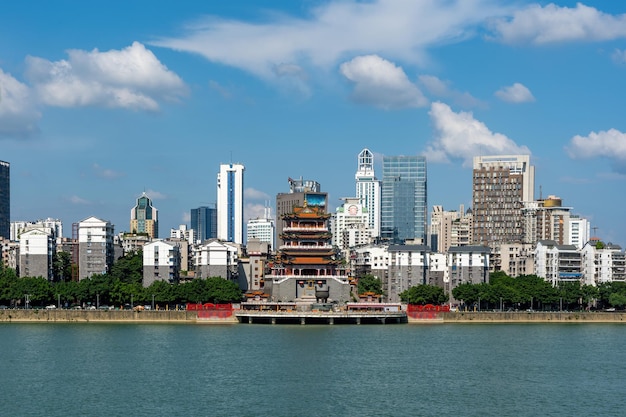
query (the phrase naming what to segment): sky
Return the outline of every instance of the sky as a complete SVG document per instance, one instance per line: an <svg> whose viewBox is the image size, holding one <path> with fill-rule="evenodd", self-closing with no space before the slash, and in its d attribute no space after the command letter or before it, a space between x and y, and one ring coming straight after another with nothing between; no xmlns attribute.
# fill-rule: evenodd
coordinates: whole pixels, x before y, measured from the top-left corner
<svg viewBox="0 0 626 417"><path fill-rule="evenodd" d="M382 178L382 155L426 155L428 167L428 206L441 205L448 211L471 206L472 157L479 155L530 154L535 170L535 198L557 195L568 208L591 221L593 235L626 248L626 114L626 2L604 1L375 0L211 1L116 1L103 2L33 0L5 2L0 13L0 159L11 163L11 221L30 221L50 217L63 220L64 236L71 236L71 224L93 216L113 222L116 232L129 231L130 211L144 191L159 211L160 235L189 222L191 209L216 202L216 177L221 163L242 163L245 167L245 218L261 216L267 204L274 210L276 193L289 192L288 177L318 181L329 196L330 212L342 204L341 198L354 196L358 153L366 147L375 154L376 176Z"/></svg>

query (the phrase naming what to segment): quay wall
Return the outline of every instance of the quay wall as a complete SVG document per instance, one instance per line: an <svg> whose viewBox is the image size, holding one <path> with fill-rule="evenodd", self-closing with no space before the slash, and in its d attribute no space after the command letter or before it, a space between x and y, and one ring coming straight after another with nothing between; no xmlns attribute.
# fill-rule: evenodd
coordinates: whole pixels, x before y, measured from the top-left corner
<svg viewBox="0 0 626 417"><path fill-rule="evenodd" d="M165 322L168 323L235 323L238 321L234 317L219 319L198 319L198 311L176 310L142 311L122 310L56 310L34 309L29 310L13 309L0 310L0 322L37 322L76 323L85 323L118 322L151 323Z"/></svg>
<svg viewBox="0 0 626 417"><path fill-rule="evenodd" d="M0 323L14 322L19 323L25 322L56 323L88 323L117 322L140 323L198 323L233 324L238 323L235 313L231 317L219 318L198 318L198 311L174 310L144 311L118 310L56 310L34 309L30 310L12 309L0 310ZM471 323L626 323L626 312L438 312L430 315L417 318L407 317L409 323L438 323L442 324Z"/></svg>
<svg viewBox="0 0 626 417"><path fill-rule="evenodd" d="M548 323L552 322L561 323L626 323L626 313L618 312L451 312L447 313L440 313L442 318L443 323Z"/></svg>

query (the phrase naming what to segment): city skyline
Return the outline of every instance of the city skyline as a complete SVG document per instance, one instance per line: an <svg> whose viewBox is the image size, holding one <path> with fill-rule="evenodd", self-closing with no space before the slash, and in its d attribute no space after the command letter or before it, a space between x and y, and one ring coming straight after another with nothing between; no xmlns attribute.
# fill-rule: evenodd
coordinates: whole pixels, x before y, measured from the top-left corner
<svg viewBox="0 0 626 417"><path fill-rule="evenodd" d="M330 213L347 197L353 197L357 154L366 147L373 153L376 176L382 178L382 156L426 155L428 170L428 216L436 204L447 210L472 206L472 157L487 155L530 154L535 173L535 198L558 195L568 207L591 222L596 237L626 247L626 227L619 210L626 202L626 123L620 110L626 107L623 89L626 71L626 5L619 2L585 1L532 2L528 1L406 2L370 1L264 2L158 5L141 0L130 4L114 1L95 15L92 6L82 3L16 2L5 5L0 21L0 160L11 163L11 221L31 221L50 217L63 220L67 236L71 224L93 216L110 221L117 232L128 231L128 211L143 189L159 210L161 236L181 224L190 224L190 209L216 203L215 177L222 163L240 163L246 167L245 219L261 217L267 202L289 189L288 177L316 180L327 195Z"/></svg>

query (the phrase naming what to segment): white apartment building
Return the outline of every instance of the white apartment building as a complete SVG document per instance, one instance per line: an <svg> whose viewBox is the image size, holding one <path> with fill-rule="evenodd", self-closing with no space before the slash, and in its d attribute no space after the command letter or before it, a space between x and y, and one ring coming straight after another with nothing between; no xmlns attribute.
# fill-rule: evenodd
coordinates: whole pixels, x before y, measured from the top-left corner
<svg viewBox="0 0 626 417"><path fill-rule="evenodd" d="M203 244L198 245L194 247L194 264L197 278L202 278L221 277L225 279L232 280L236 278L238 270L238 256L239 248L237 245L227 242L223 242L216 239L209 239Z"/></svg>
<svg viewBox="0 0 626 417"><path fill-rule="evenodd" d="M534 252L535 274L549 282L554 286L558 286L562 282L582 282L581 255L580 251L573 245L558 245L555 241L547 240L542 240L537 243Z"/></svg>
<svg viewBox="0 0 626 417"><path fill-rule="evenodd" d="M85 219L78 223L79 280L87 278L94 274L104 274L111 270L114 259L114 249L113 245L114 237L114 226L108 221L102 220L92 216Z"/></svg>
<svg viewBox="0 0 626 417"><path fill-rule="evenodd" d="M490 271L493 272L501 271L512 277L516 277L524 275L534 275L534 245L525 243L498 244L493 248L490 257Z"/></svg>
<svg viewBox="0 0 626 417"><path fill-rule="evenodd" d="M387 286L383 281L383 288L386 292L388 302L401 302L400 294L411 287L419 285L427 284L428 263L429 247L424 245L391 245L388 247L389 261Z"/></svg>
<svg viewBox="0 0 626 417"><path fill-rule="evenodd" d="M573 245L580 249L590 240L590 232L591 228L588 220L577 215L571 215L569 220L568 231L569 240L567 244Z"/></svg>
<svg viewBox="0 0 626 417"><path fill-rule="evenodd" d="M49 228L42 227L38 228L29 227L26 231L21 231L19 241L19 277L42 277L50 280L54 280L53 271L53 262L56 251L56 246L54 236L54 232Z"/></svg>
<svg viewBox="0 0 626 417"><path fill-rule="evenodd" d="M147 287L156 281L165 281L171 283L178 281L181 265L180 247L175 243L162 240L157 240L146 244L143 248L143 286Z"/></svg>
<svg viewBox="0 0 626 417"><path fill-rule="evenodd" d="M37 228L46 228L50 230L53 235L53 239L62 238L63 234L63 228L62 221L58 219L47 218L34 221L15 221L10 223L10 239L13 241L18 241L21 233L27 230Z"/></svg>
<svg viewBox="0 0 626 417"><path fill-rule="evenodd" d="M619 245L607 244L605 245L595 239L586 243L581 251L581 258L583 278L586 285L596 285L608 282L626 282L626 266L625 253Z"/></svg>
<svg viewBox="0 0 626 417"><path fill-rule="evenodd" d="M191 244L195 242L195 230L188 228L186 224L181 224L177 229L173 229L175 228L170 229L170 238L175 239L188 241Z"/></svg>

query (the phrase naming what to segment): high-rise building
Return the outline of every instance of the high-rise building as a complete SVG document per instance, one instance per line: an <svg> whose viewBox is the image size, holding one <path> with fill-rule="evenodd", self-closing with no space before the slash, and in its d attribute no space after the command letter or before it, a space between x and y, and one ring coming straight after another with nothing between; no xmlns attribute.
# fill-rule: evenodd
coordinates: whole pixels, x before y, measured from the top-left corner
<svg viewBox="0 0 626 417"><path fill-rule="evenodd" d="M240 164L220 164L220 171L217 176L217 238L221 240L239 244L243 244L244 216L243 217L244 201L243 197L244 185L244 166Z"/></svg>
<svg viewBox="0 0 626 417"><path fill-rule="evenodd" d="M381 182L375 177L374 166L374 158L373 153L365 147L358 156L358 164L357 171L355 175L356 185L356 196L360 201L361 206L366 210L362 210L367 213L367 224L368 228L372 233L372 237L380 237L381 195Z"/></svg>
<svg viewBox="0 0 626 417"><path fill-rule="evenodd" d="M447 211L443 209L443 206L435 205L431 214L430 237L431 241L430 244L431 250L441 253L446 253L450 247L467 246L471 244L471 233L472 215L471 210L465 211L463 205L461 205L459 211Z"/></svg>
<svg viewBox="0 0 626 417"><path fill-rule="evenodd" d="M250 219L247 223L246 238L247 242L251 239L257 239L261 242L265 242L269 244L271 249L274 249L275 223L271 216L271 209L267 206L264 211L264 215L262 218Z"/></svg>
<svg viewBox="0 0 626 417"><path fill-rule="evenodd" d="M284 242L281 237L284 224L282 220L283 215L292 213L295 207L301 207L305 205L319 207L326 211L328 206L328 198L327 193L321 191L321 187L318 182L311 180L296 179L288 178L290 189L288 193L278 193L276 199L276 236L276 249L279 249Z"/></svg>
<svg viewBox="0 0 626 417"><path fill-rule="evenodd" d="M9 239L10 235L10 165L8 162L0 161L0 236Z"/></svg>
<svg viewBox="0 0 626 417"><path fill-rule="evenodd" d="M201 243L208 239L212 239L217 238L217 209L214 207L202 206L191 210L191 229L195 231L195 239Z"/></svg>
<svg viewBox="0 0 626 417"><path fill-rule="evenodd" d="M427 169L425 156L383 156L383 171L381 209L381 238L398 243L410 241L426 244L427 206Z"/></svg>
<svg viewBox="0 0 626 417"><path fill-rule="evenodd" d="M146 233L151 238L158 238L158 210L151 205L153 204L145 192L137 199L137 205L131 209L130 216L130 227L131 233L139 234Z"/></svg>
<svg viewBox="0 0 626 417"><path fill-rule="evenodd" d="M367 208L361 205L361 200L356 197L343 198L344 204L337 208L332 226L332 244L344 252L344 258L349 258L351 248L372 243L373 233L369 226Z"/></svg>
<svg viewBox="0 0 626 417"><path fill-rule="evenodd" d="M87 278L94 274L105 274L110 271L114 260L114 250L113 246L114 232L114 226L108 221L102 220L95 217L90 217L79 222L77 226L78 238L78 252L79 280Z"/></svg>
<svg viewBox="0 0 626 417"><path fill-rule="evenodd" d="M569 230L568 235L569 239L567 243L575 246L579 249L583 248L586 243L590 240L590 232L591 228L588 220L577 215L571 215L569 222Z"/></svg>
<svg viewBox="0 0 626 417"><path fill-rule="evenodd" d="M534 198L534 166L530 165L530 155L502 155L498 156L483 156L475 157L473 163L473 243L492 247L502 243L524 243L525 227L523 208L525 202L532 202Z"/></svg>

